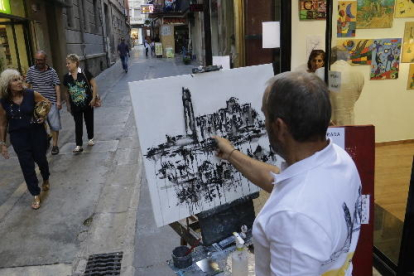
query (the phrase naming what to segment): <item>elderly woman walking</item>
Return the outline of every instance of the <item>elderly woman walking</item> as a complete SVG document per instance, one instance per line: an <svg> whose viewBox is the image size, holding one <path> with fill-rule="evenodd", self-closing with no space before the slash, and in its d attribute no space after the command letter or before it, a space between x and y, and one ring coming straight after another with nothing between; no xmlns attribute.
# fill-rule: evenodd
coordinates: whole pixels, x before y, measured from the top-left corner
<svg viewBox="0 0 414 276"><path fill-rule="evenodd" d="M0 74L0 153L7 159L10 157L6 145L6 130L7 128L10 136L10 141L17 155L27 187L34 199L31 205L33 209L40 209L40 190L35 170L35 162L38 165L43 179L42 189L46 191L50 188L49 181L49 165L46 157L47 145L47 134L44 125L44 118L34 119L35 104L39 102L45 102L47 106L51 103L40 94L32 90L23 88L22 77L19 72L13 69L7 69Z"/></svg>
<svg viewBox="0 0 414 276"><path fill-rule="evenodd" d="M97 86L95 79L89 71L83 70L79 67L79 57L75 54L69 54L66 58L66 66L69 72L70 73L65 74L63 80L63 85L67 88L66 95L69 95L69 103L68 108L74 118L75 124L76 146L72 153L77 154L83 152L83 118L85 122L88 138L88 146L94 146L94 112L93 108L96 104Z"/></svg>

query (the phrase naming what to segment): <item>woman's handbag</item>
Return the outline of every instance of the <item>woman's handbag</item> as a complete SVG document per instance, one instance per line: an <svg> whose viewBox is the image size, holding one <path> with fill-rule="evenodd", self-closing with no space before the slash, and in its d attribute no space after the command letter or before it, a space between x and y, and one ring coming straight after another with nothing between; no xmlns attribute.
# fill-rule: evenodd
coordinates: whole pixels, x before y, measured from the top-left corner
<svg viewBox="0 0 414 276"><path fill-rule="evenodd" d="M50 102L46 101L40 101L35 104L34 112L33 116L34 116L35 121L37 121L40 119L45 119L47 116L51 108L51 106Z"/></svg>
<svg viewBox="0 0 414 276"><path fill-rule="evenodd" d="M99 94L96 95L95 104L94 103L93 107L101 107L102 105L102 100L99 95ZM88 78L87 79L86 74L83 73L83 70L82 73L83 75L87 81L89 87L92 93L93 93L93 90Z"/></svg>

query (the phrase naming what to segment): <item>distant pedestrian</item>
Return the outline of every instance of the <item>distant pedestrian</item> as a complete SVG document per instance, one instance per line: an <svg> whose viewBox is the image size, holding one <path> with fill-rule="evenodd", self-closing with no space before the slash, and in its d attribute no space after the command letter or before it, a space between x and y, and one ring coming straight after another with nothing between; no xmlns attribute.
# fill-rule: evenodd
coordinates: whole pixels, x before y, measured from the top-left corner
<svg viewBox="0 0 414 276"><path fill-rule="evenodd" d="M151 43L149 38L147 36L144 41L145 52L147 57L148 57L148 52L151 47L150 45Z"/></svg>
<svg viewBox="0 0 414 276"><path fill-rule="evenodd" d="M125 39L123 38L121 38L121 42L118 46L118 53L120 57L122 64L122 66L126 73L128 72L128 58L130 54L129 53L129 46L125 43Z"/></svg>
<svg viewBox="0 0 414 276"><path fill-rule="evenodd" d="M69 54L66 59L66 66L70 72L64 75L63 84L67 89L68 100L70 103L68 109L74 117L75 124L76 146L72 153L79 153L83 151L83 118L85 122L88 138L88 146L94 146L94 108L96 101L97 90L98 88L95 80L92 74L87 70L82 70L79 66L79 57L75 54Z"/></svg>
<svg viewBox="0 0 414 276"><path fill-rule="evenodd" d="M38 165L43 179L42 189L46 191L50 188L49 179L50 172L46 156L47 146L47 134L44 125L45 118L40 118L35 120L33 115L36 103L44 101L46 106L50 105L49 101L39 93L23 87L22 77L19 72L13 69L5 69L0 76L0 151L4 158L9 159L9 154L6 145L6 130L7 128L10 136L10 141L17 155L28 190L34 199L31 205L33 209L40 209L40 190L35 170L35 162Z"/></svg>
<svg viewBox="0 0 414 276"><path fill-rule="evenodd" d="M27 73L26 82L36 91L49 100L52 104L47 120L51 132L53 143L51 154L55 155L59 153L58 141L59 135L59 131L61 130L60 109L62 109L60 87L60 81L55 70L47 64L47 54L41 50L35 54L35 65L30 67Z"/></svg>

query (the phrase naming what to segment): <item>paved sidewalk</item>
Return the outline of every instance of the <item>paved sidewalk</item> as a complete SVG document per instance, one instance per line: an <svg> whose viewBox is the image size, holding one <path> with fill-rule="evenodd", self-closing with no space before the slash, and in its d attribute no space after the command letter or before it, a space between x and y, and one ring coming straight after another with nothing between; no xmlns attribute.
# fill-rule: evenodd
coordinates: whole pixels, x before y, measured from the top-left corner
<svg viewBox="0 0 414 276"><path fill-rule="evenodd" d="M124 73L119 62L96 77L100 93L103 99L103 106L95 110L95 132L96 146L86 147L81 155L73 155L71 150L75 147L74 138L74 123L70 114L62 110L62 130L60 136L60 153L55 156L48 155L51 173L51 191L42 194L42 206L38 211L31 210L30 205L32 198L27 191L15 154L10 149L12 157L8 160L0 159L0 260L0 275L40 275L44 276L69 275L81 275L85 268L88 256L92 254L123 252L122 267L122 275L134 275L136 269L133 265L137 210L142 178L142 170L140 153L127 83L131 81L189 73L193 66L186 66L178 59L160 59L142 57L142 47L133 50L128 74Z"/></svg>

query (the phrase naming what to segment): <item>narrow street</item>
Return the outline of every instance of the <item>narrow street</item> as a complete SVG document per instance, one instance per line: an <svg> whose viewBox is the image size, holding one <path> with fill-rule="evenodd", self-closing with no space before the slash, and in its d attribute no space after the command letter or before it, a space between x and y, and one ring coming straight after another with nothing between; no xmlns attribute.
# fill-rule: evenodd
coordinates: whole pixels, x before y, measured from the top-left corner
<svg viewBox="0 0 414 276"><path fill-rule="evenodd" d="M53 156L47 153L51 172L51 190L41 195L42 201L41 209L35 211L30 208L32 197L27 191L17 158L11 147L9 149L11 156L10 160L0 159L0 275L54 275L80 275L84 272L89 255L118 252L123 252L121 275L173 275L164 261L170 258L171 251L179 242L179 237L168 227L156 228L141 164L141 156L130 100L128 82L190 73L195 64L185 66L179 57L172 59L145 57L142 46L137 46L132 52L127 75L123 72L119 61L96 77L100 95L103 99L103 106L95 110L95 146L87 148L85 139L84 152L78 156L71 153L75 145L74 123L72 116L63 108L61 113L63 129L60 133L60 154Z"/></svg>

